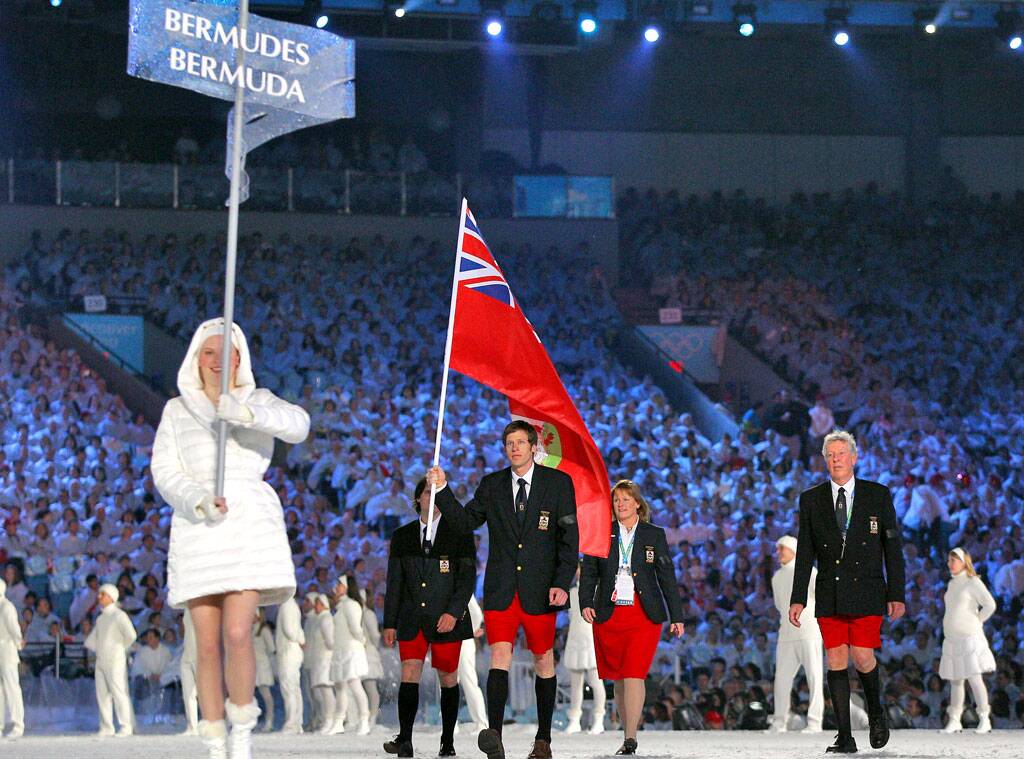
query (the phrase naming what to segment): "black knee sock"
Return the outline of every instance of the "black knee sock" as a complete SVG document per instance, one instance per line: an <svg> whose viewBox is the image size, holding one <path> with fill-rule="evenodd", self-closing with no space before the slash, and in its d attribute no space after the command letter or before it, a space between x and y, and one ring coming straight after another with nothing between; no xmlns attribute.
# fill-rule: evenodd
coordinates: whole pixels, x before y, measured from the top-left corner
<svg viewBox="0 0 1024 759"><path fill-rule="evenodd" d="M501 734L504 718L505 708L508 697L508 684L509 674L507 670L492 668L489 672L487 684L487 708L489 728L496 730Z"/></svg>
<svg viewBox="0 0 1024 759"><path fill-rule="evenodd" d="M878 664L876 663L875 667L869 672L858 672L859 678L863 688L867 711L870 716L875 717L882 713L880 678Z"/></svg>
<svg viewBox="0 0 1024 759"><path fill-rule="evenodd" d="M551 742L551 724L556 698L556 680L554 676L546 678L535 676L535 688L538 722L538 728L535 739Z"/></svg>
<svg viewBox="0 0 1024 759"><path fill-rule="evenodd" d="M413 726L418 708L419 694L419 683L412 683L402 682L399 689L398 700L399 734L397 738L401 741L411 741Z"/></svg>
<svg viewBox="0 0 1024 759"><path fill-rule="evenodd" d="M460 692L458 684L450 687L441 687L440 705L442 722L441 743L450 745L454 739L454 729L457 721L460 701Z"/></svg>
<svg viewBox="0 0 1024 759"><path fill-rule="evenodd" d="M848 670L828 670L827 679L833 707L836 716L838 733L844 736L852 736L850 704L850 687Z"/></svg>

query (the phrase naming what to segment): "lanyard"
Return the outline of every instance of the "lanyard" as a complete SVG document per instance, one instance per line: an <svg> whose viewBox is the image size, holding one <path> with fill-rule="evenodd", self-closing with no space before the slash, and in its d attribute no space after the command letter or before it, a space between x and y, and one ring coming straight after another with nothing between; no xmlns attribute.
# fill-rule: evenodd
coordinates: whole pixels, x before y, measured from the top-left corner
<svg viewBox="0 0 1024 759"><path fill-rule="evenodd" d="M636 534L636 528L634 527L633 535L627 545L623 545L621 531L618 532L618 539L620 558L620 570L623 569L629 570L631 566L631 554L632 548L635 542Z"/></svg>

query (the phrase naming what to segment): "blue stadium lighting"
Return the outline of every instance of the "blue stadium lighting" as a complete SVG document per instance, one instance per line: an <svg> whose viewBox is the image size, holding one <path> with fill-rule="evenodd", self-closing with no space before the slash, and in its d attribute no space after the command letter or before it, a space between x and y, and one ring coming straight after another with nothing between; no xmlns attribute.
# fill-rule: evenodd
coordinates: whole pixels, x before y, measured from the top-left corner
<svg viewBox="0 0 1024 759"><path fill-rule="evenodd" d="M1013 36L1009 41L1009 46L1011 50L1017 50L1021 48L1022 44L1022 36Z"/></svg>
<svg viewBox="0 0 1024 759"><path fill-rule="evenodd" d="M315 24L316 28L320 29L324 29L328 24L329 20L327 15L321 13L316 19Z"/></svg>
<svg viewBox="0 0 1024 759"><path fill-rule="evenodd" d="M395 17L401 19L406 15L406 9L403 7L397 7L394 12Z"/></svg>
<svg viewBox="0 0 1024 759"><path fill-rule="evenodd" d="M501 21L496 19L492 19L486 23L485 29L488 35L492 37L497 37L501 35L503 30L503 25Z"/></svg>
<svg viewBox="0 0 1024 759"><path fill-rule="evenodd" d="M925 25L924 30L927 34L931 35L936 33L937 29L936 25L933 23L929 23Z"/></svg>
<svg viewBox="0 0 1024 759"><path fill-rule="evenodd" d="M50 5L55 8L60 7L62 3L62 0L50 0Z"/></svg>
<svg viewBox="0 0 1024 759"><path fill-rule="evenodd" d="M648 26L644 32L644 38L648 43L655 44L660 38L661 34L659 29L655 26Z"/></svg>
<svg viewBox="0 0 1024 759"><path fill-rule="evenodd" d="M580 31L584 34L593 34L597 29L597 23L595 19L591 17L584 17L580 20L579 25Z"/></svg>
<svg viewBox="0 0 1024 759"><path fill-rule="evenodd" d="M753 35L755 31L755 25L751 22L747 21L740 24L738 28L739 34L745 37L749 37Z"/></svg>
<svg viewBox="0 0 1024 759"><path fill-rule="evenodd" d="M839 31L834 34L833 39L834 43L839 46L844 46L848 44L850 40L849 34L845 31Z"/></svg>

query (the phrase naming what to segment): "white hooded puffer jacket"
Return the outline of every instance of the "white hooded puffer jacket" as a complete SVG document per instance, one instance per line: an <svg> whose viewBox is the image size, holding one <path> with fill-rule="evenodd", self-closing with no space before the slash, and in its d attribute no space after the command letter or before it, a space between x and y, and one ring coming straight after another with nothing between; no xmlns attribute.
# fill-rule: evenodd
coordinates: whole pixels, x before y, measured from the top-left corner
<svg viewBox="0 0 1024 759"><path fill-rule="evenodd" d="M214 492L216 459L216 408L203 392L199 364L199 351L206 338L224 333L223 318L201 323L192 339L178 375L179 396L167 402L154 441L151 470L159 492L174 509L168 555L169 604L183 609L189 600L208 595L243 590L259 590L259 605L279 604L294 594L296 582L279 497L263 479L271 459L275 437L292 444L305 440L311 423L304 409L279 399L267 389L256 389L246 338L237 324L232 327L232 343L241 356L232 397L251 411L252 421L245 424L230 424L226 455L225 491L228 513L222 521L209 524L197 506Z"/></svg>

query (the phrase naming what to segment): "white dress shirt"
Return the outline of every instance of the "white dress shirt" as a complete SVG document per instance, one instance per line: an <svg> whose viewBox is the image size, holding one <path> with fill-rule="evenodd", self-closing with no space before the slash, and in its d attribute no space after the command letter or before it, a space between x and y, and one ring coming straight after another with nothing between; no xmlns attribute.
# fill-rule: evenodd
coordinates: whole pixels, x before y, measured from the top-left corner
<svg viewBox="0 0 1024 759"><path fill-rule="evenodd" d="M535 464L531 464L530 468L524 475L517 475L514 470L511 471L513 504L515 503L515 499L518 493L519 487L518 481L520 478L526 480L526 495L528 501L532 486L532 480L535 470Z"/></svg>
<svg viewBox="0 0 1024 759"><path fill-rule="evenodd" d="M850 480L845 484L841 486L838 484L834 481L830 480L833 508L836 509L837 507L838 492L840 487L844 488L847 504L847 514L852 514L854 487L855 489L855 477L851 476Z"/></svg>

